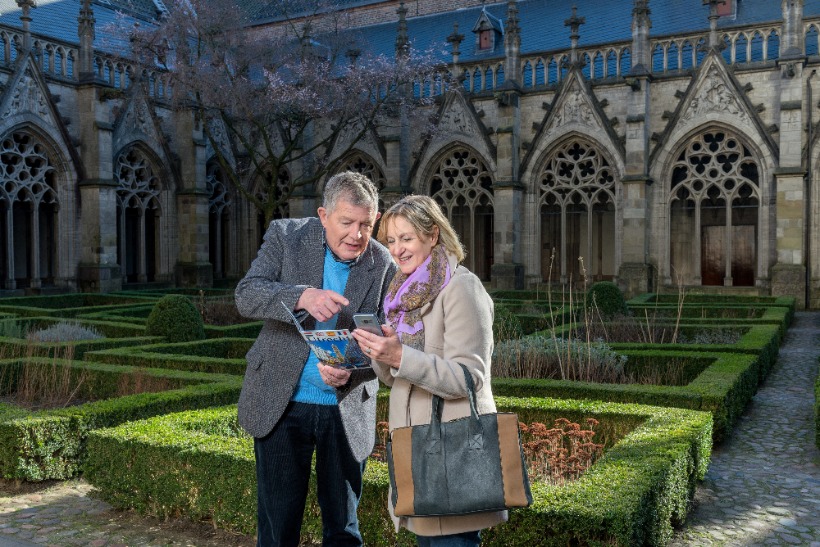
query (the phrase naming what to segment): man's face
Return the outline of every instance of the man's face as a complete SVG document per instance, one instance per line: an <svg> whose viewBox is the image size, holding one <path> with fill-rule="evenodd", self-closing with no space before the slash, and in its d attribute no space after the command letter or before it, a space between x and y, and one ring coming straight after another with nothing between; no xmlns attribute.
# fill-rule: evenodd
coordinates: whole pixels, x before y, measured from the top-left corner
<svg viewBox="0 0 820 547"><path fill-rule="evenodd" d="M374 225L380 214L367 208L353 205L345 199L339 199L333 210L329 211L323 207L318 208L318 215L326 233L326 241L331 250L342 260L353 260L364 252L372 235Z"/></svg>

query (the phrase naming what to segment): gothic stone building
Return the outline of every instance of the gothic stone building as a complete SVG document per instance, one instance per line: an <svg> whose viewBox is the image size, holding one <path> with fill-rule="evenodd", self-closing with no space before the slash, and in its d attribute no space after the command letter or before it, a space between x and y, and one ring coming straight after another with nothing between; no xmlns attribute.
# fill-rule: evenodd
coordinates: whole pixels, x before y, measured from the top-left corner
<svg viewBox="0 0 820 547"><path fill-rule="evenodd" d="M489 4L475 0L350 0L343 2L370 49L389 54L408 42L422 48L439 43L443 62L462 85L445 90L439 80L416 83L416 94L436 96L437 131L427 139L405 129L377 130L344 159L343 167L365 172L380 185L385 206L409 192L432 195L442 204L468 247L467 265L492 287L521 288L545 283L575 285L588 280L614 280L629 294L685 287L754 294L795 295L801 305L820 306L820 243L820 149L817 142L816 68L820 63L820 0L602 0L578 2L577 10L559 2L512 0ZM0 288L3 294L57 290L108 291L153 284L210 286L241 277L257 250L264 228L259 215L222 180L200 128L191 113L170 110L164 78L113 54L119 36L106 30L118 16L149 21L166 9L160 0L98 0L45 2L0 0ZM291 200L284 215L314 215L321 187ZM282 23L264 7L256 12L254 28L262 31ZM131 84L138 77L150 82L147 94Z"/></svg>

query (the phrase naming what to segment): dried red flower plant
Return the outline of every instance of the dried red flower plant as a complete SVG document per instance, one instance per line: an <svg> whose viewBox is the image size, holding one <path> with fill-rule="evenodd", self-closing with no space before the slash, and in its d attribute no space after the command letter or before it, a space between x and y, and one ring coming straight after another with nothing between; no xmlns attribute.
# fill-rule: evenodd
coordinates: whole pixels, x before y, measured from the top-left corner
<svg viewBox="0 0 820 547"><path fill-rule="evenodd" d="M519 423L522 436L522 446L530 475L532 479L560 485L579 477L603 454L603 444L594 443L592 439L595 434L594 428L599 422L593 418L588 418L585 423L589 429L581 429L580 425L564 418L555 419L553 428L548 428L544 423L536 422L529 424Z"/></svg>

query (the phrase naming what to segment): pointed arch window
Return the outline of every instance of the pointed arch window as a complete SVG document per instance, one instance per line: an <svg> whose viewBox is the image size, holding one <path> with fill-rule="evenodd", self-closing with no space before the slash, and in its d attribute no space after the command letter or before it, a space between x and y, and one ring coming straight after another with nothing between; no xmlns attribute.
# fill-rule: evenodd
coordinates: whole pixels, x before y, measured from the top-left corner
<svg viewBox="0 0 820 547"><path fill-rule="evenodd" d="M206 173L206 189L209 194L209 259L212 266L214 279L223 279L227 277L228 273L227 257L231 256L230 248L231 222L233 200L224 171L217 161L213 158L207 162Z"/></svg>
<svg viewBox="0 0 820 547"><path fill-rule="evenodd" d="M465 265L482 280L489 280L493 257L493 234L494 214L493 177L486 165L473 150L460 146L453 149L439 162L429 184L430 194L440 205L464 244L466 251Z"/></svg>
<svg viewBox="0 0 820 547"><path fill-rule="evenodd" d="M541 228L542 279L547 282L580 283L585 276L594 280L611 279L615 273L615 171L598 146L582 138L573 138L550 153L539 175L539 201Z"/></svg>
<svg viewBox="0 0 820 547"><path fill-rule="evenodd" d="M339 169L335 172L353 171L367 176L377 187L380 190L384 189L386 183L386 179L381 169L375 161L367 154L360 152L353 152L340 164Z"/></svg>
<svg viewBox="0 0 820 547"><path fill-rule="evenodd" d="M386 185L386 179L381 169L369 155L359 152L354 152L343 161L337 172L352 171L357 172L366 176L372 181L380 191L384 189ZM385 208L383 200L379 197L378 204L378 210L383 212ZM377 220L373 230L374 234L378 234L379 220Z"/></svg>
<svg viewBox="0 0 820 547"><path fill-rule="evenodd" d="M289 205L287 201L293 191L290 172L284 167L280 169L276 179L276 183L273 189L275 198L279 204L273 214L272 219L280 219L289 217ZM268 189L269 187L265 181L270 180L271 171L268 172L264 180L257 180L255 195L262 203L266 203L268 196ZM257 211L257 245L261 245L267 228L264 211Z"/></svg>
<svg viewBox="0 0 820 547"><path fill-rule="evenodd" d="M160 180L157 174L158 169L138 147L132 146L118 155L115 161L115 178L118 184L117 197L118 258L124 281L130 283L152 282L156 280L160 242L159 226L160 208L159 198L161 189Z"/></svg>
<svg viewBox="0 0 820 547"><path fill-rule="evenodd" d="M8 289L34 287L54 284L56 267L56 231L59 202L55 186L56 171L50 159L46 146L32 133L22 130L6 135L0 142L0 267L4 287Z"/></svg>
<svg viewBox="0 0 820 547"><path fill-rule="evenodd" d="M670 228L670 271L685 284L707 285L754 286L757 273L759 240L760 178L758 163L748 147L730 132L720 129L712 129L695 136L684 145L673 164L669 192ZM668 279L675 283L679 279Z"/></svg>

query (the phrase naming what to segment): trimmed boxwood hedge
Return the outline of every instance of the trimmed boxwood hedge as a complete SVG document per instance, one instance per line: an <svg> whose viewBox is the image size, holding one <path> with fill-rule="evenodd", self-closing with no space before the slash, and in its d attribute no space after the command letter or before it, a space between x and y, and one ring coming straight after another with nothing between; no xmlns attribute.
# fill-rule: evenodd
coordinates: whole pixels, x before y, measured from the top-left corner
<svg viewBox="0 0 820 547"><path fill-rule="evenodd" d="M142 305L129 308L121 308L81 315L79 317L121 322L128 322L139 325L145 325L153 307L152 305ZM231 325L210 325L206 323L204 327L207 338L236 337L257 337L263 325L263 321L250 321Z"/></svg>
<svg viewBox="0 0 820 547"><path fill-rule="evenodd" d="M47 356L66 357L71 347L73 359L82 359L87 351L88 352L110 348L118 348L155 343L163 339L155 337L106 338L65 342L35 342L16 338L0 337L0 351L6 351L5 356L10 357L15 355L25 355L29 353L40 356Z"/></svg>
<svg viewBox="0 0 820 547"><path fill-rule="evenodd" d="M673 527L684 522L698 481L704 478L711 452L711 417L708 413L667 408L582 401L498 397L498 410L518 412L521 419L550 423L559 417L593 417L604 423L624 420L637 425L604 454L579 480L560 487L533 483L534 504L530 508L511 511L511 521L483 532L482 544L488 547L517 545L546 546L585 545L664 545L671 538ZM182 515L195 520L210 519L218 526L253 534L256 523L255 471L252 439L237 430L235 406L169 415L91 432L83 477L97 488L101 497L118 508L130 508L159 517ZM366 546L410 546L416 543L407 532L396 534L387 512L388 471L385 464L371 459L367 465L359 510L361 531ZM304 539L321 541L321 521L315 502L315 476L303 525Z"/></svg>
<svg viewBox="0 0 820 547"><path fill-rule="evenodd" d="M758 384L762 384L777 361L780 346L783 336L780 328L774 325L756 325L747 328L745 333L737 343L733 344L678 344L652 345L632 343L614 343L609 345L617 352L629 350L650 349L666 349L678 351L706 351L715 352L746 353L758 356L759 373Z"/></svg>
<svg viewBox="0 0 820 547"><path fill-rule="evenodd" d="M745 331L735 344L656 344L637 342L608 342L609 347L618 352L642 350L704 351L738 353L746 353L759 356L759 384L763 382L776 362L784 331L777 325L756 325L716 324L711 322L697 323L686 322L679 325L682 331L692 330L738 328ZM576 330L575 325L567 325L555 330L557 337Z"/></svg>
<svg viewBox="0 0 820 547"><path fill-rule="evenodd" d="M0 312L13 313L20 316L42 316L73 317L77 315L115 309L124 305L149 303L156 301L157 297L132 295L126 296L120 296L112 294L78 293L71 293L62 295L11 297L0 299Z"/></svg>
<svg viewBox="0 0 820 547"><path fill-rule="evenodd" d="M167 380L180 387L171 390L112 398L59 409L28 412L20 410L6 412L0 415L0 474L3 478L36 481L52 479L66 479L76 475L85 456L85 443L88 432L94 429L113 426L129 421L190 409L232 404L238 400L241 382L236 376L188 373L179 371L139 370L139 374ZM136 372L136 368L75 361L33 358L26 361L45 366L69 367L75 374L85 370L86 375L82 387L87 397L91 392L100 397L111 396L124 374ZM20 360L0 360L0 372L23 366ZM6 374L7 381L13 381L15 374Z"/></svg>
<svg viewBox="0 0 820 547"><path fill-rule="evenodd" d="M756 305L795 307L795 297L789 296L765 296L710 294L687 291L684 296L684 303L730 304L745 305L743 306ZM673 304L677 304L680 296L676 293L644 293L633 298L628 301L628 305L644 303Z"/></svg>
<svg viewBox="0 0 820 547"><path fill-rule="evenodd" d="M90 352L84 356L88 360L107 363L133 366L240 375L244 373L246 365L245 355L255 340L251 338L218 338L191 342L150 344L146 345Z"/></svg>
<svg viewBox="0 0 820 547"><path fill-rule="evenodd" d="M32 317L21 317L10 319L0 319L0 323L16 323L25 331L37 330L46 328L61 323L68 323L75 324L93 329L108 338L142 337L146 337L144 325L136 325L127 321L117 321L85 318L81 317L67 318L50 316L42 317L30 316Z"/></svg>
<svg viewBox="0 0 820 547"><path fill-rule="evenodd" d="M710 362L693 381L684 386L670 386L627 384L610 384L561 380L492 378L493 392L497 395L524 397L546 397L562 399L583 399L624 403L634 403L699 410L711 412L714 417L713 433L715 442L721 441L726 437L756 391L758 384L760 361L755 355L698 351L640 350L618 351L630 359L654 362L656 367L671 359L706 360Z"/></svg>

